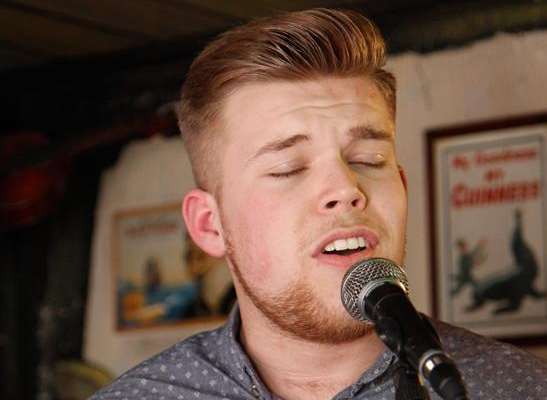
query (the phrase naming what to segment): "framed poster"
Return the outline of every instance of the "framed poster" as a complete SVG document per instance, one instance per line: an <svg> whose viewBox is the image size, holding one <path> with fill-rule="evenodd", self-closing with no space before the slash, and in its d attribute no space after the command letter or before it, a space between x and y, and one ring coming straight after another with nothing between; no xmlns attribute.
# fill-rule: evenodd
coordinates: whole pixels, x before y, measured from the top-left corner
<svg viewBox="0 0 547 400"><path fill-rule="evenodd" d="M235 300L235 293L229 272L224 260L211 257L206 254L193 243L186 231L180 212L180 203L136 210L125 210L115 214L113 224L113 277L115 284L115 325L118 330L163 326L191 322L203 322L212 318L223 318L229 311Z"/></svg>
<svg viewBox="0 0 547 400"><path fill-rule="evenodd" d="M547 341L547 180L547 114L535 115L427 131L430 216L433 309L436 317L479 333L511 341Z"/></svg>

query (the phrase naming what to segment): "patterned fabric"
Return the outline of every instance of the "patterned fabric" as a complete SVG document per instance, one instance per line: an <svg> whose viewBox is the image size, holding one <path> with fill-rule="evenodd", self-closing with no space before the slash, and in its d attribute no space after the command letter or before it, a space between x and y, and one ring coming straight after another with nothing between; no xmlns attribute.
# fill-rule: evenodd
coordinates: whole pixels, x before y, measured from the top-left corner
<svg viewBox="0 0 547 400"><path fill-rule="evenodd" d="M111 384L94 395L90 400L123 400L127 399L158 400L235 400L246 399L277 400L261 381L237 339L240 325L239 312L236 306L226 325L216 330L201 333L182 341L125 373ZM433 321L446 351L454 358L465 380L471 399L524 400L547 400L547 363L540 359L517 348L482 337L460 328ZM358 381L335 396L333 400L351 399L384 400L395 400L395 390L393 378L397 357L389 351L385 351L374 364L362 375ZM431 399L440 399L434 394L430 394Z"/></svg>

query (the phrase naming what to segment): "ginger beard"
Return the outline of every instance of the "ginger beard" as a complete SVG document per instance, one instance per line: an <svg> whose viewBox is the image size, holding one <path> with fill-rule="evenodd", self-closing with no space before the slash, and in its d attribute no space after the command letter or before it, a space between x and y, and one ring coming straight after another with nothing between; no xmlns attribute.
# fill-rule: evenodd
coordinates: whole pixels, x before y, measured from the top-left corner
<svg viewBox="0 0 547 400"><path fill-rule="evenodd" d="M372 323L365 323L354 320L350 315L345 312L341 313L323 306L324 302L315 294L309 282L299 279L289 286L282 292L275 295L267 295L253 288L243 274L241 267L242 263L232 239L231 233L223 218L221 218L224 229L224 235L226 246L226 256L233 269L236 278L246 294L256 308L276 327L293 337L316 343L335 344L350 342L369 334L374 330Z"/></svg>

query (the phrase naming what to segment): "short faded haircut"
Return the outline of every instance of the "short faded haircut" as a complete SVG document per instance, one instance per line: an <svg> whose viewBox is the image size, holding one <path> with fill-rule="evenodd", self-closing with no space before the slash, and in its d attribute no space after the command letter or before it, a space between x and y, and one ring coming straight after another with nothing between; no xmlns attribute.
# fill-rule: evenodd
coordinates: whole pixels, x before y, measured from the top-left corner
<svg viewBox="0 0 547 400"><path fill-rule="evenodd" d="M374 82L384 97L393 117L395 116L396 84L394 76L382 68L385 64L385 43L379 31L371 21L357 12L319 8L305 11L293 12L256 20L223 33L206 47L191 64L182 88L181 101L177 111L180 129L189 155L197 186L214 194L219 194L222 159L219 147L222 125L220 116L223 103L229 95L244 84L260 82L310 80L325 77L344 77L367 76Z"/></svg>

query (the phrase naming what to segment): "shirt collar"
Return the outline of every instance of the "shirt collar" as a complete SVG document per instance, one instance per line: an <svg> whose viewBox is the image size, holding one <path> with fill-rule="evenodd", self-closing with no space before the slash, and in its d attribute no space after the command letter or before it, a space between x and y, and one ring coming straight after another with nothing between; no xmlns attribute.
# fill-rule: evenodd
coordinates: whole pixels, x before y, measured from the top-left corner
<svg viewBox="0 0 547 400"><path fill-rule="evenodd" d="M221 329L221 333L225 338L227 344L226 348L227 354L227 363L226 370L233 374L232 378L237 380L254 391L258 390L263 398L269 399L271 396L265 386L261 381L256 372L252 363L242 347L239 339L241 323L239 309L237 302L230 313L225 325Z"/></svg>

